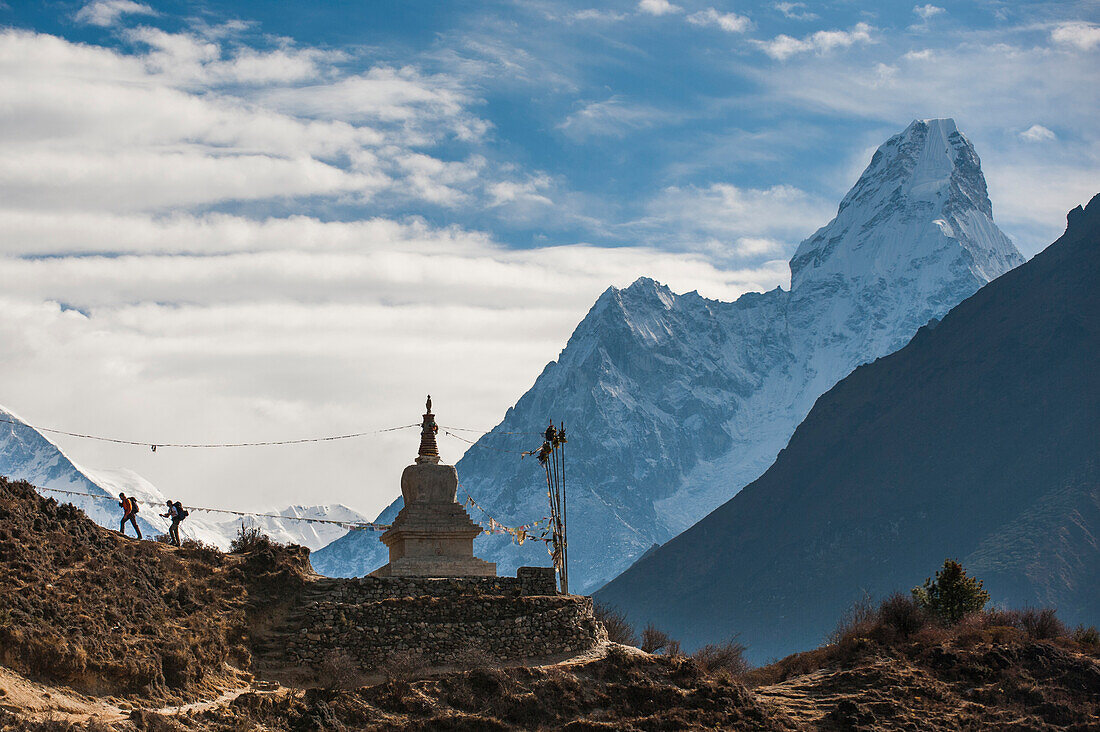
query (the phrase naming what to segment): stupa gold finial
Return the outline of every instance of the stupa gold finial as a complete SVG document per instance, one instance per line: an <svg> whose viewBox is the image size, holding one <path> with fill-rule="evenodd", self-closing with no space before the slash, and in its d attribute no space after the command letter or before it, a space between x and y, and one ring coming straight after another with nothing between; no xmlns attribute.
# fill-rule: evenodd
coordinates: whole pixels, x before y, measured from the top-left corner
<svg viewBox="0 0 1100 732"><path fill-rule="evenodd" d="M440 460L436 439L437 425L435 423L430 394L426 401L426 411L423 417L420 446L416 463L420 464L427 463L439 464Z"/></svg>

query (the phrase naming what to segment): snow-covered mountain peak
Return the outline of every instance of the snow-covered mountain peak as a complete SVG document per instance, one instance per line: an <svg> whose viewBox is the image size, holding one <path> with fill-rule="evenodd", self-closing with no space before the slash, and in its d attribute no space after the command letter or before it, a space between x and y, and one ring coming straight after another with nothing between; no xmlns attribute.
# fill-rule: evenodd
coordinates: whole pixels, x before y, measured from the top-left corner
<svg viewBox="0 0 1100 732"><path fill-rule="evenodd" d="M912 289L909 299L921 299L954 280L991 279L1024 261L1014 245L993 223L992 208L977 152L951 119L917 120L879 147L865 171L840 204L836 218L800 245L791 261L792 291L845 285L878 289L899 287Z"/></svg>
<svg viewBox="0 0 1100 732"><path fill-rule="evenodd" d="M674 293L645 277L624 289L608 288L576 329L556 362L551 362L482 445L523 444L514 434L538 431L549 418L568 424L570 589L589 590L614 576L655 543L663 543L712 510L766 470L819 397L853 369L901 347L930 319L938 317L1023 259L993 223L977 156L951 120L918 120L882 146L830 224L802 244L792 263L794 289L745 294L733 303ZM497 449L470 449L456 466L466 490L498 520L518 526L546 513L546 490L535 463ZM315 568L326 573L359 576L386 562L385 546L365 532L352 532L315 555ZM475 552L496 562L501 575L525 565L547 563L545 546L535 541L516 547L505 536L480 536ZM385 522L402 507L399 499L378 518Z"/></svg>
<svg viewBox="0 0 1100 732"><path fill-rule="evenodd" d="M602 345L604 351L624 348L629 344L639 342L658 343L672 334L669 318L680 298L666 286L648 277L640 277L626 288L608 287L601 295L571 336L560 357L561 365L574 368L601 355L594 349L597 343ZM559 363L551 362L546 371L552 370Z"/></svg>
<svg viewBox="0 0 1100 732"><path fill-rule="evenodd" d="M669 287L651 278L642 276L638 278L628 287L622 291L625 297L632 297L655 298L665 305L666 309L671 307L676 297Z"/></svg>

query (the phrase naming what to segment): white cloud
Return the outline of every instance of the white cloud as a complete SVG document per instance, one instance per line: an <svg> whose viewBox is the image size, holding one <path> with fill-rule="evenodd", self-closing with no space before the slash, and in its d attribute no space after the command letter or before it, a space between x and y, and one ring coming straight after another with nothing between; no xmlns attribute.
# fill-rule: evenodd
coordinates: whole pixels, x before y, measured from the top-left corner
<svg viewBox="0 0 1100 732"><path fill-rule="evenodd" d="M686 20L693 25L704 26L715 26L727 32L742 33L752 28L752 22L748 17L731 13L722 13L713 8L706 9L687 16Z"/></svg>
<svg viewBox="0 0 1100 732"><path fill-rule="evenodd" d="M985 158L985 169L997 222L1015 241L1025 256L1033 255L1055 240L1065 229L1067 212L1076 206L1088 203L1100 190L1096 173L1100 166L1094 150L1090 156L1075 152L1078 156L1085 157L1084 164L1067 156L1052 159L1047 145L1034 150L1029 144L1030 155L1013 159Z"/></svg>
<svg viewBox="0 0 1100 732"><path fill-rule="evenodd" d="M536 176L520 182L512 181L502 181L489 186L489 192L493 200L492 205L496 206L508 203L518 203L537 204L551 206L554 202L542 192L549 188L551 181L547 176Z"/></svg>
<svg viewBox="0 0 1100 732"><path fill-rule="evenodd" d="M130 14L135 15L157 15L158 13L149 6L132 0L94 0L81 8L74 16L77 21L97 26L106 27L114 25L122 15Z"/></svg>
<svg viewBox="0 0 1100 732"><path fill-rule="evenodd" d="M655 16L660 16L682 12L683 8L668 1L670 0L639 0L637 7L640 12Z"/></svg>
<svg viewBox="0 0 1100 732"><path fill-rule="evenodd" d="M23 215L8 248L30 241L41 250L70 251L111 243L116 233L135 254L0 260L0 341L6 345L0 364L1 401L35 422L168 440L312 436L415 422L424 391L432 391L443 423L489 428L558 351L574 326L608 282L624 286L641 274L655 276L681 291L697 289L706 295L730 298L750 289L768 289L786 281L785 264L775 261L734 271L719 270L702 256L635 247L605 248L583 245L510 251L478 233L385 221L338 223L301 217L261 221L221 215L204 217L87 216L73 220ZM167 491L206 505L258 507L300 502L302 486L312 486L318 501L340 501L373 513L396 496L400 471L415 449L415 435L396 434L391 437L249 454L132 450L71 440L62 444L89 465L130 465ZM443 440L445 458L455 461L467 446ZM155 248L192 250L200 254L150 254L142 244ZM89 314L62 310L60 302Z"/></svg>
<svg viewBox="0 0 1100 732"><path fill-rule="evenodd" d="M125 34L128 39L151 49L143 57L146 68L177 85L209 86L222 84L231 85L243 84L250 85L298 82L323 77L325 65L343 60L343 53L307 48L284 47L262 52L246 47L236 49L227 58L220 42L232 32L216 32L208 34L172 33L149 27L128 29Z"/></svg>
<svg viewBox="0 0 1100 732"><path fill-rule="evenodd" d="M733 236L738 267L718 267L701 230L695 249L586 245L509 249L484 233L385 215L384 201L398 199L426 207L476 206L497 216L565 217L574 205L546 174L491 162L476 152L489 127L473 110L481 103L459 79L410 67L380 66L348 73L339 55L279 42L269 50L238 48L230 28L211 32L131 31L136 54L11 29L0 33L0 333L0 401L38 423L155 437L157 441L299 436L355 431L415 421L424 392L430 389L450 423L490 427L558 351L571 330L607 284L626 285L644 273L675 287L725 299L787 281L774 227L745 227ZM376 440L248 455L136 451L70 441L62 443L82 463L132 466L168 492L215 506L268 506L302 501L301 486L317 486L316 500L341 501L371 513L395 497L400 470L415 447L397 434ZM613 98L578 112L565 134L618 134L669 119L656 111ZM250 211L333 210L375 200L371 219L346 221ZM443 443L448 459L456 459L466 446ZM444 141L449 155L434 154Z"/></svg>
<svg viewBox="0 0 1100 732"><path fill-rule="evenodd" d="M926 4L924 5L914 6L913 12L926 21L935 16L942 14L946 12L944 8L930 4Z"/></svg>
<svg viewBox="0 0 1100 732"><path fill-rule="evenodd" d="M823 54L838 48L846 48L858 43L872 43L871 32L876 29L866 23L859 22L849 31L838 30L818 31L800 39L782 34L768 41L753 41L753 43L771 57L780 60L785 60L793 56L810 52Z"/></svg>
<svg viewBox="0 0 1100 732"><path fill-rule="evenodd" d="M1072 46L1084 51L1090 51L1100 45L1100 26L1090 23L1078 22L1064 23L1055 28L1051 33L1052 40L1059 44Z"/></svg>
<svg viewBox="0 0 1100 732"><path fill-rule="evenodd" d="M791 255L798 242L826 223L835 213L835 205L792 186L780 185L764 189L745 188L726 183L716 183L706 186L667 187L647 205L647 218L635 224L642 228L659 225L663 230L676 232L677 240L668 242L670 246L706 252L714 261L729 261L764 255Z"/></svg>
<svg viewBox="0 0 1100 732"><path fill-rule="evenodd" d="M1055 140L1056 136L1054 132L1047 128L1041 125L1035 124L1030 127L1018 135L1024 140L1030 142L1042 142Z"/></svg>
<svg viewBox="0 0 1100 732"><path fill-rule="evenodd" d="M805 3L799 2L778 2L773 6L786 17L793 20L806 21L816 19L819 17L816 13L809 11Z"/></svg>
<svg viewBox="0 0 1100 732"><path fill-rule="evenodd" d="M615 22L623 20L628 16L624 13L617 13L613 11L590 8L577 11L568 16L571 20L580 21Z"/></svg>
<svg viewBox="0 0 1100 732"><path fill-rule="evenodd" d="M0 195L8 206L70 210L141 211L212 205L229 201L285 201L293 197L320 196L363 202L380 193L449 207L485 194L485 161L477 157L445 162L423 149L444 140L479 141L489 126L469 110L475 103L452 78L423 75L411 68L374 67L357 74L344 74L327 84L302 84L339 74L340 54L284 47L265 52L247 48L231 51L198 36L140 29L133 35L151 50L130 56L102 47L73 44L52 36L10 30L0 33Z"/></svg>
<svg viewBox="0 0 1100 732"><path fill-rule="evenodd" d="M581 141L591 137L615 136L621 137L635 130L647 129L663 123L676 120L676 116L646 105L633 104L618 95L605 100L589 103L569 115L558 127L565 134L575 140Z"/></svg>

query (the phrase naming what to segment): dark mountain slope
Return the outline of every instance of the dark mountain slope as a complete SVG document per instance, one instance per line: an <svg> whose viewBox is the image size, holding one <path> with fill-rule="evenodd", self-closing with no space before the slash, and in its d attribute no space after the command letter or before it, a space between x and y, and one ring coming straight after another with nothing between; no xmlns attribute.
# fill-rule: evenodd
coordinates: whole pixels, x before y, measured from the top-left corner
<svg viewBox="0 0 1100 732"><path fill-rule="evenodd" d="M845 607L865 592L877 594L917 584L947 556L956 557L983 579L996 602L1056 605L1066 620L1095 622L1100 614L1100 249L1100 196L1070 213L1066 234L1030 262L1000 277L952 310L940 323L923 328L903 350L858 369L820 398L769 471L738 495L600 590L596 599L626 611L636 623L653 622L693 645L739 632L757 660L818 643Z"/></svg>

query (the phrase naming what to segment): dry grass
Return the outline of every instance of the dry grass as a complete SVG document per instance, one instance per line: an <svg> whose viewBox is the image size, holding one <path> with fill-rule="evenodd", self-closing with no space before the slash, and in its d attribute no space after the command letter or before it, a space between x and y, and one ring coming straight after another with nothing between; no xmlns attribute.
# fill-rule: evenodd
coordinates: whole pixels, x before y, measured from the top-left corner
<svg viewBox="0 0 1100 732"><path fill-rule="evenodd" d="M311 691L302 696L268 702L242 698L232 709L220 710L199 720L208 730L229 731L245 717L252 726L276 729L435 730L684 730L719 729L794 730L798 726L760 703L740 684L724 675L706 677L691 659L644 655L612 650L605 659L569 667L531 668L486 668L455 672L418 680L392 680L352 692Z"/></svg>
<svg viewBox="0 0 1100 732"><path fill-rule="evenodd" d="M458 653L453 663L456 668L464 670L469 670L493 667L499 664L499 660L479 646L475 645L469 645Z"/></svg>
<svg viewBox="0 0 1100 732"><path fill-rule="evenodd" d="M364 683L364 677L356 660L343 650L333 650L324 655L318 671L318 680L325 689L353 689L361 687Z"/></svg>
<svg viewBox="0 0 1100 732"><path fill-rule="evenodd" d="M421 677L426 674L430 667L429 663L422 653L414 651L391 653L377 670L387 679L393 681L407 682Z"/></svg>
<svg viewBox="0 0 1100 732"><path fill-rule="evenodd" d="M205 684L227 664L246 665L251 610L289 592L306 556L290 550L276 556L273 549L232 558L201 544L191 543L180 549L150 541L136 541L95 525L78 508L40 497L28 483L0 480L0 587L11 591L0 592L0 662L30 677L67 684L87 693L140 695L150 698L178 699Z"/></svg>
<svg viewBox="0 0 1100 732"><path fill-rule="evenodd" d="M771 685L824 668L853 663L862 657L886 649L913 655L928 649L948 647L970 649L1000 644L1013 645L1037 641L1051 642L1060 646L1095 656L1100 655L1100 633L1093 627L1080 627L1071 631L1057 616L1052 608L994 609L969 614L953 625L944 625L928 615L911 596L895 592L876 606L866 597L860 599L844 614L822 648L790 656L749 672L744 679L751 686Z"/></svg>
<svg viewBox="0 0 1100 732"><path fill-rule="evenodd" d="M634 628L628 620L624 613L615 608L609 607L595 602L594 612L597 619L605 626L610 641L624 645L636 646L638 642Z"/></svg>
<svg viewBox="0 0 1100 732"><path fill-rule="evenodd" d="M747 646L734 640L730 640L724 643L705 645L694 652L691 656L702 672L706 674L713 674L724 672L736 677L744 674L750 670L751 666L744 657Z"/></svg>
<svg viewBox="0 0 1100 732"><path fill-rule="evenodd" d="M648 653L658 653L672 657L683 655L680 643L665 632L650 624L642 631L640 649Z"/></svg>

